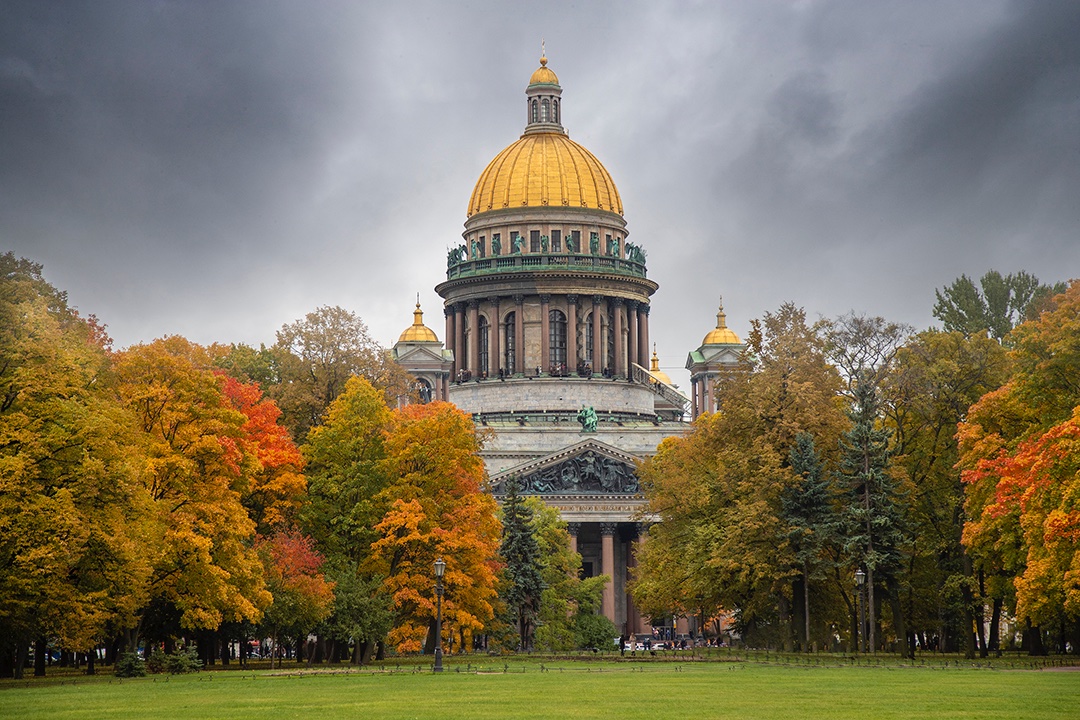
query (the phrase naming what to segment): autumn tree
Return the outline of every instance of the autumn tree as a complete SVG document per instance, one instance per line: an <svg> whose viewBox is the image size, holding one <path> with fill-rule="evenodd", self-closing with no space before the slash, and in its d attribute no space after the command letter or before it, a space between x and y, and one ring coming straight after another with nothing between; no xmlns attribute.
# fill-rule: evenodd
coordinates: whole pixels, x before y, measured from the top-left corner
<svg viewBox="0 0 1080 720"><path fill-rule="evenodd" d="M676 612L713 614L723 608L733 612L741 629L760 642L794 644L793 597L801 592L801 562L794 557L781 502L786 489L798 482L789 465L790 450L802 432L821 438L821 447L833 448L845 423L840 400L841 378L826 359L824 339L818 329L807 325L804 310L787 303L776 312L754 321L747 342L747 355L741 368L721 379L717 386L718 413L698 419L688 437L665 440L640 470L650 511L661 517L644 548L632 592L642 611L660 616Z"/></svg>
<svg viewBox="0 0 1080 720"><path fill-rule="evenodd" d="M472 418L448 403L437 402L424 405L409 405L394 411L385 442L385 469L391 484L382 492L390 507L375 528L379 537L372 545L368 571L384 578L384 590L392 599L396 619L388 638L402 651L419 651L434 622L435 606L432 572L434 560L439 556L446 562L444 608L445 626L462 634L480 631L494 617L500 529L494 499L482 489L486 471L479 453L481 445Z"/></svg>
<svg viewBox="0 0 1080 720"><path fill-rule="evenodd" d="M944 288L936 291L936 300L932 315L943 322L944 330L962 332L966 337L976 333L986 332L993 338L1001 342L1016 325L1024 321L1036 319L1050 297L1065 291L1065 283L1051 285L1041 284L1038 278L1024 271L1006 275L991 269L980 279L978 287L971 278L963 275Z"/></svg>
<svg viewBox="0 0 1080 720"><path fill-rule="evenodd" d="M0 674L21 676L29 642L37 643L35 674L44 674L45 638L52 637L68 648L89 652L109 626L130 615L139 601L136 591L147 571L137 544L145 505L130 460L138 457L126 447L136 431L129 417L109 394L110 375L101 326L83 319L67 305L66 297L43 279L41 265L0 254Z"/></svg>
<svg viewBox="0 0 1080 720"><path fill-rule="evenodd" d="M210 370L210 358L204 349L180 337L173 336L145 345L136 345L119 354L116 361L117 396L134 415L142 435L142 459L138 471L151 504L151 520L141 532L152 571L143 593L157 616L174 614L180 627L188 629L215 629L224 621L257 621L272 599L264 587L261 561L250 545L256 528L241 500L258 468L258 457L246 452L245 415L233 407L223 390L225 379ZM134 647L135 635L133 631L128 642ZM145 611L136 620L145 622Z"/></svg>
<svg viewBox="0 0 1080 720"><path fill-rule="evenodd" d="M273 641L274 655L278 656L279 639L283 634L295 637L304 636L330 615L334 601L333 582L328 582L321 570L325 560L315 549L312 540L296 531L279 530L268 536L259 536L254 546L262 561L267 588L273 597L273 602L264 614L262 625Z"/></svg>
<svg viewBox="0 0 1080 720"><path fill-rule="evenodd" d="M535 626L540 609L543 589L540 549L534 533L532 510L518 493L519 485L516 476L507 479L505 496L502 508L502 538L499 553L505 566L505 588L502 597L513 617L518 633L518 649L527 651L532 649Z"/></svg>
<svg viewBox="0 0 1080 720"><path fill-rule="evenodd" d="M265 389L277 400L284 413L284 422L298 442L303 441L309 430L322 422L323 415L337 396L344 391L348 379L353 376L363 377L382 392L388 405L396 405L399 398L414 399L414 381L369 334L366 325L356 314L339 307L323 306L306 315L304 319L284 325L277 333L277 341L271 350L272 360L277 376L277 383ZM237 364L257 365L248 353L237 353Z"/></svg>
<svg viewBox="0 0 1080 720"><path fill-rule="evenodd" d="M966 338L962 333L930 330L918 334L899 350L893 369L884 387L889 426L893 433L894 465L904 471L912 492L907 502L912 544L905 575L904 610L910 633L919 632L938 635L943 649L957 649L957 640L961 640L967 653L974 656L976 632L984 656L995 649L1003 598L1000 580L975 563L960 541L965 518L963 485L958 467L957 424L966 418L970 406L1006 381L1009 369L1005 351L1000 343L979 333ZM982 631L983 597L992 597L991 630L988 640Z"/></svg>
<svg viewBox="0 0 1080 720"><path fill-rule="evenodd" d="M233 407L244 415L240 441L246 457L254 460L248 476L248 483L242 490L241 499L258 531L264 534L294 526L306 489L306 480L303 474L303 458L285 427L279 424L281 411L272 400L264 397L257 384L244 384L231 377L224 377L221 386L222 391Z"/></svg>
<svg viewBox="0 0 1080 720"><path fill-rule="evenodd" d="M1025 639L1031 652L1041 652L1043 624L1059 626L1058 641L1064 647L1068 624L1076 631L1078 612L1070 588L1075 585L1077 524L1071 487L1076 471L1076 409L1080 403L1080 284L1075 280L1037 319L1018 326L1006 340L1011 347L1012 377L1004 386L981 397L958 429L968 518L963 541L982 565L1009 578L1017 615L1030 628Z"/></svg>

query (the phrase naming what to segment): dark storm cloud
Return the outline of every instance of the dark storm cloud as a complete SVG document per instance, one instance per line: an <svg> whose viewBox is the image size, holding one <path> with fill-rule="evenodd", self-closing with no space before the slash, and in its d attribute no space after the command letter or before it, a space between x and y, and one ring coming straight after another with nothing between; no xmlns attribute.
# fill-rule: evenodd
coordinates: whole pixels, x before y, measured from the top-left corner
<svg viewBox="0 0 1080 720"><path fill-rule="evenodd" d="M518 136L524 123L523 90L543 37L564 89L564 119L571 134L609 167L622 193L631 235L649 250L650 275L662 285L653 307L655 335L665 368L677 367L712 325L721 293L733 327L744 334L749 319L790 299L814 316L862 310L925 327L935 289L960 274L1025 268L1050 281L1078 274L1079 110L1080 5L1069 2L954 1L877 3L821 0L803 3L624 2L566 3L145 2L7 3L0 7L0 247L37 259L83 310L103 316L122 345L177 331L199 341L272 342L275 329L323 303L355 309L387 344L409 323L412 294L420 291L429 326L442 331L434 285L444 276L445 248L459 241L468 193L487 161Z"/></svg>

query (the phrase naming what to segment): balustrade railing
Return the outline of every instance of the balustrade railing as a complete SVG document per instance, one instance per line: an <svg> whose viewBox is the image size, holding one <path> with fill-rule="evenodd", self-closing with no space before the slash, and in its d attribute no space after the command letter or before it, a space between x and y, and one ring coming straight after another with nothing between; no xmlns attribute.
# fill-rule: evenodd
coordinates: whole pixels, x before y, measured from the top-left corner
<svg viewBox="0 0 1080 720"><path fill-rule="evenodd" d="M645 278L647 275L646 264L619 257L599 255L584 255L569 253L552 253L548 254L520 254L470 260L452 263L447 268L447 279L485 274L521 271L556 270L573 270L587 272L603 272L627 275Z"/></svg>
<svg viewBox="0 0 1080 720"><path fill-rule="evenodd" d="M643 367L635 363L631 363L632 378L635 383L649 386L655 393L666 400L674 406L681 409L685 413L689 411L690 405L690 400L672 386L658 379Z"/></svg>

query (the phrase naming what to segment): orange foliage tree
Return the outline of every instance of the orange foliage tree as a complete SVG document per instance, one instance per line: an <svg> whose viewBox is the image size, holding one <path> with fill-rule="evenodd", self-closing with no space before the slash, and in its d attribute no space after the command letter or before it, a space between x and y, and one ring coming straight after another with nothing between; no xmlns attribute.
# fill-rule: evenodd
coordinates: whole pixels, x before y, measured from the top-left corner
<svg viewBox="0 0 1080 720"><path fill-rule="evenodd" d="M1003 593L1014 605L1017 616L1034 626L1080 621L1080 408L1080 282L1074 281L1064 294L1057 296L1039 318L1017 327L1006 341L1012 345L1013 376L1008 384L980 398L958 429L961 474L965 484L967 521L963 540L977 559L1006 582ZM1037 639L1031 649L1039 651Z"/></svg>
<svg viewBox="0 0 1080 720"><path fill-rule="evenodd" d="M248 444L244 435L245 415L234 409L222 391L225 380L207 369L210 361L203 348L175 335L119 353L115 363L119 397L134 414L142 432L143 458L139 469L153 508L143 534L147 557L153 569L146 592L149 600L174 606L185 629L215 629L224 621L257 621L272 600L263 583L261 562L250 545L256 528L240 500L259 464L256 457L245 452Z"/></svg>
<svg viewBox="0 0 1080 720"><path fill-rule="evenodd" d="M276 657L279 636L283 633L302 636L328 617L332 611L334 598L333 583L327 581L321 571L324 561L323 556L316 551L312 540L296 531L278 531L269 536L258 536L254 547L262 560L267 586L273 596L273 603L265 612L263 625L272 637Z"/></svg>
<svg viewBox="0 0 1080 720"><path fill-rule="evenodd" d="M448 403L437 402L425 405L410 405L394 412L385 441L385 464L391 484L382 492L390 501L389 509L375 528L381 537L373 543L368 569L384 578L384 588L392 597L396 620L388 638L403 652L420 650L436 615L432 567L436 558L441 557L447 565L443 582L445 589L443 610L447 625L463 635L483 629L494 617L500 529L494 499L481 488L486 475L479 453L481 441L470 417Z"/></svg>
<svg viewBox="0 0 1080 720"><path fill-rule="evenodd" d="M288 430L279 423L282 412L273 400L265 397L257 384L244 384L232 377L222 375L222 390L234 408L240 411L246 419L241 429L242 436L239 442L244 446L245 454L257 462L248 475L249 483L243 493L242 500L261 533L291 524L299 510L306 487L306 481L302 473L303 459Z"/></svg>

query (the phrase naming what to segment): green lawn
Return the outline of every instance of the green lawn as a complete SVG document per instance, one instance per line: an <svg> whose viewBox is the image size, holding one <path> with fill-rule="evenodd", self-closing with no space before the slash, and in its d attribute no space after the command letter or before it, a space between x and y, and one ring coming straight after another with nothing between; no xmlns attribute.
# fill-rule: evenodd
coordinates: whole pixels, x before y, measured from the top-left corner
<svg viewBox="0 0 1080 720"><path fill-rule="evenodd" d="M0 718L82 718L101 720L112 718L235 718L327 720L333 718L553 718L564 720L583 718L986 718L1076 718L1080 712L1080 672L910 667L788 667L759 663L663 663L569 662L547 663L543 673L539 663L511 663L505 674L501 664L468 671L455 660L441 676L408 665L377 670L275 674L268 672L204 672L196 675L119 680L105 676L91 678L72 676L16 682L0 681Z"/></svg>

